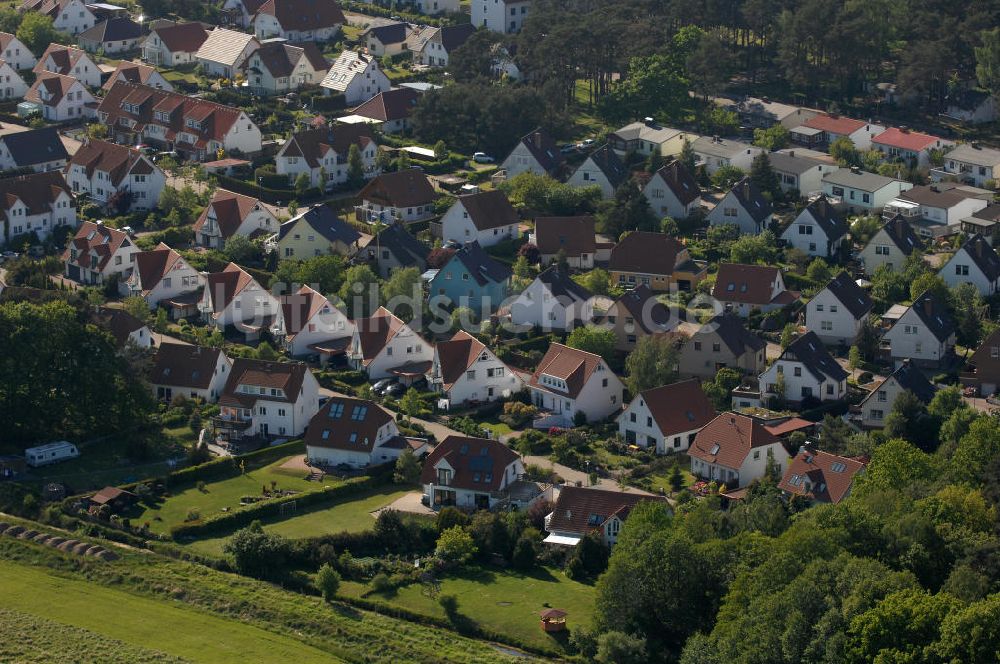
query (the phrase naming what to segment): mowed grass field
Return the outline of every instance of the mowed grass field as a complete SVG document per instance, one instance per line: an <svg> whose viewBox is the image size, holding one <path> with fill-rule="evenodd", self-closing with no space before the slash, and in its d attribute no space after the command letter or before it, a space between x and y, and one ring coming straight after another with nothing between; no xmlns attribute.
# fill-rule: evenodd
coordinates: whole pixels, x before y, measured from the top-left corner
<svg viewBox="0 0 1000 664"><path fill-rule="evenodd" d="M192 662L264 662L329 663L342 661L299 640L184 606L155 600L88 582L82 578L57 576L43 569L6 561L0 566L0 609L15 612L15 633L26 631L25 624L32 625L29 639L10 639L4 613L0 613L5 637L0 640L0 660L17 662L38 661L122 662L167 661L176 658ZM52 624L60 623L73 629L62 630Z"/></svg>

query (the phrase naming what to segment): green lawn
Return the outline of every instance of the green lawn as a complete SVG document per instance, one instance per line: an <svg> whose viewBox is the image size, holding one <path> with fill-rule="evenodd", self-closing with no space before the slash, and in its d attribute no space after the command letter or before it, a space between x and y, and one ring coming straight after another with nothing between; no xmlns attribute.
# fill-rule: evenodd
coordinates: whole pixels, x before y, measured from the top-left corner
<svg viewBox="0 0 1000 664"><path fill-rule="evenodd" d="M470 567L448 576L441 581L440 594L450 594L458 597L458 613L483 627L540 647L562 649L560 641L541 631L538 613L548 607L562 608L568 611L568 623L571 631L574 625L589 625L593 613L594 587L568 579L560 570L540 568L529 574L500 569ZM424 614L444 618L445 614L436 599L424 593L422 584L415 584L385 595L371 594L367 599L382 601ZM363 587L358 584L343 584L343 593L359 593Z"/></svg>
<svg viewBox="0 0 1000 664"><path fill-rule="evenodd" d="M6 561L0 567L0 608L18 612L20 622L25 621L24 614L40 617L43 629L53 621L91 632L127 644L123 650L101 651L118 645L103 639L90 645L84 658L65 658L67 645L62 636L47 629L31 634L34 641L24 644L25 652L17 654L18 644L7 641L1 646L4 661L30 661L31 653L37 653L39 639L52 641L43 645L49 650L47 661L138 661L127 657L133 649L154 650L191 661L208 662L247 662L284 661L326 663L341 661L293 638L275 633L235 620L218 617L183 604L155 600L88 582L84 578L58 576L41 569Z"/></svg>

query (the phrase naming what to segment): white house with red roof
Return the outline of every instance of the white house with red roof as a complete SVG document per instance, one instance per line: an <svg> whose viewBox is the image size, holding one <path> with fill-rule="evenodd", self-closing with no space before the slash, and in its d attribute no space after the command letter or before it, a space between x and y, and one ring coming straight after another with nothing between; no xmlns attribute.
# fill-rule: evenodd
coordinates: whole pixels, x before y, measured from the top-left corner
<svg viewBox="0 0 1000 664"><path fill-rule="evenodd" d="M435 346L432 366L427 376L432 388L445 395L450 404L461 404L467 402L486 402L508 397L520 391L525 385L520 375L496 357L492 351L477 339L463 330L459 330L450 340L441 342Z"/></svg>
<svg viewBox="0 0 1000 664"><path fill-rule="evenodd" d="M42 241L49 237L55 228L62 226L75 226L77 221L72 195L60 171L49 171L0 179L0 231L4 231L0 238L0 242L9 242L21 236L33 233Z"/></svg>
<svg viewBox="0 0 1000 664"><path fill-rule="evenodd" d="M865 471L866 463L860 459L840 456L817 450L805 446L800 449L785 471L777 487L790 497L802 497L813 503L829 503L836 504L847 498L850 494L855 478Z"/></svg>
<svg viewBox="0 0 1000 664"><path fill-rule="evenodd" d="M418 457L427 451L427 444L425 440L403 437L392 414L370 400L334 396L327 400L311 420L304 437L307 461L312 465L327 467L346 466L357 469L393 462L408 448Z"/></svg>
<svg viewBox="0 0 1000 664"><path fill-rule="evenodd" d="M162 170L137 149L96 139L86 139L69 161L65 169L67 181L75 193L86 193L92 201L116 206L120 196L126 196L127 210L146 210L157 206L161 194L166 184L166 177Z"/></svg>
<svg viewBox="0 0 1000 664"><path fill-rule="evenodd" d="M602 357L598 355L553 342L527 383L533 403L543 412L534 424L535 428L572 427L577 413L582 413L587 422L596 422L608 417L621 409L623 402L624 386Z"/></svg>
<svg viewBox="0 0 1000 664"><path fill-rule="evenodd" d="M780 472L784 473L789 465L791 457L779 439L766 429L763 422L750 416L729 412L720 414L698 432L687 453L691 460L691 472L698 477L734 488L742 488L763 477L766 473L769 460L776 464Z"/></svg>
<svg viewBox="0 0 1000 664"><path fill-rule="evenodd" d="M465 509L490 509L503 499L505 492L525 474L524 464L519 455L506 445L498 441L478 438L450 435L437 445L424 461L420 480L429 506L436 510L449 505Z"/></svg>
<svg viewBox="0 0 1000 664"><path fill-rule="evenodd" d="M178 252L161 242L155 249L136 253L133 257L134 267L121 287L123 294L142 297L147 303L150 309L155 309L161 301L175 298L196 292L205 285L206 278L192 267Z"/></svg>
<svg viewBox="0 0 1000 664"><path fill-rule="evenodd" d="M223 189L215 189L211 200L194 224L195 244L208 248L222 249L229 238L236 236L254 238L260 236L270 236L279 230L280 224L271 210L258 199Z"/></svg>
<svg viewBox="0 0 1000 664"><path fill-rule="evenodd" d="M687 450L698 431L716 416L716 410L701 388L699 379L691 379L646 390L639 393L617 419L619 433L628 444L655 450L657 454L679 453Z"/></svg>
<svg viewBox="0 0 1000 664"><path fill-rule="evenodd" d="M250 338L256 338L262 330L269 329L275 318L280 312L278 300L258 283L249 273L231 261L222 272L212 273L207 276L205 287L197 307L205 322L223 330L231 324Z"/></svg>
<svg viewBox="0 0 1000 664"><path fill-rule="evenodd" d="M434 356L433 346L418 335L404 322L384 307L380 307L372 316L356 320L356 328L348 350L348 359L354 368L366 372L370 381L395 376L405 384L424 376L431 367Z"/></svg>
<svg viewBox="0 0 1000 664"><path fill-rule="evenodd" d="M239 443L247 438L271 440L301 435L319 408L319 384L306 364L295 362L279 362L237 358L233 362L231 371L219 399L220 414L211 421L218 437L230 443Z"/></svg>
<svg viewBox="0 0 1000 664"><path fill-rule="evenodd" d="M25 101L37 104L41 109L42 117L46 120L57 122L94 118L96 103L94 98L82 83L74 77L47 72L40 74L24 95Z"/></svg>
<svg viewBox="0 0 1000 664"><path fill-rule="evenodd" d="M885 127L874 123L832 114L821 114L813 117L802 124L800 128L807 128L821 132L821 143L829 144L840 138L848 138L859 151L868 151L871 147L872 137L885 131ZM795 138L800 127L791 130L791 136Z"/></svg>
<svg viewBox="0 0 1000 664"><path fill-rule="evenodd" d="M123 275L134 266L134 255L140 251L126 233L103 225L91 222L83 222L63 255L66 276L75 281L90 285L102 284L114 275Z"/></svg>
<svg viewBox="0 0 1000 664"><path fill-rule="evenodd" d="M297 291L279 298L280 314L272 324L271 333L291 356L298 357L317 355L324 361L335 355L345 354L355 334L355 323L324 296L307 285L302 285Z"/></svg>
<svg viewBox="0 0 1000 664"><path fill-rule="evenodd" d="M921 168L929 165L931 152L936 151L942 152L955 145L955 142L936 136L915 131L905 128L894 128L888 129L872 138L872 148L883 153L887 159L904 161L908 164L914 163Z"/></svg>

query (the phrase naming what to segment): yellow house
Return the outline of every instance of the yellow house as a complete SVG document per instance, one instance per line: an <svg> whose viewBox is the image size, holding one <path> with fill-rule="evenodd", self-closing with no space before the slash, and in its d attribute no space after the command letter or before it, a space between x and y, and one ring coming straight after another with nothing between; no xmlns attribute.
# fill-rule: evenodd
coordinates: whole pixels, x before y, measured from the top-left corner
<svg viewBox="0 0 1000 664"><path fill-rule="evenodd" d="M691 291L707 276L707 266L702 262L691 260L688 249L677 239L662 233L636 231L629 234L616 245L611 253L609 268L613 282L628 289L644 285L656 292L664 292L672 290Z"/></svg>
<svg viewBox="0 0 1000 664"><path fill-rule="evenodd" d="M359 250L362 236L357 230L326 205L318 205L282 224L274 242L280 260L300 260L330 254L338 254L344 256L351 256Z"/></svg>

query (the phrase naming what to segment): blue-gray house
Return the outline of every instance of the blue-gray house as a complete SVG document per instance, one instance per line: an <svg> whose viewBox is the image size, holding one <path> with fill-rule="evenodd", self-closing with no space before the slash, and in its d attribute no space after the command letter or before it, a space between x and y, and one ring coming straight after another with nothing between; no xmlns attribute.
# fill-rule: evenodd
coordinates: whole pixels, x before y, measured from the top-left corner
<svg viewBox="0 0 1000 664"><path fill-rule="evenodd" d="M512 273L510 268L489 256L475 240L463 245L429 282L429 295L431 299L447 298L451 305L468 307L478 314L485 315L496 311L507 297Z"/></svg>

